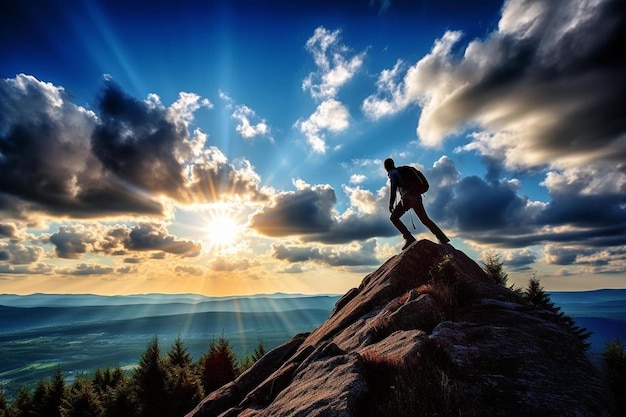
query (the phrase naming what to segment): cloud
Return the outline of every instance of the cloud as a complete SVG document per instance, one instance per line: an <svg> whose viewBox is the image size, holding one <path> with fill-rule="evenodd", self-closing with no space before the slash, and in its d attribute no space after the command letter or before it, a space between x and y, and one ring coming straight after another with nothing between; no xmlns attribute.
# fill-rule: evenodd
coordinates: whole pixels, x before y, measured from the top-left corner
<svg viewBox="0 0 626 417"><path fill-rule="evenodd" d="M335 97L339 88L348 82L362 66L365 53L360 53L349 57L350 49L340 42L340 30L330 31L323 27L316 28L312 37L307 40L306 45L306 49L313 57L318 70L309 74L304 80L302 84L302 88L309 91L312 97L319 100L324 100Z"/></svg>
<svg viewBox="0 0 626 417"><path fill-rule="evenodd" d="M6 237L8 238L12 238L17 237L17 229L15 225L13 224L0 224L0 238Z"/></svg>
<svg viewBox="0 0 626 417"><path fill-rule="evenodd" d="M251 139L257 136L270 136L271 130L265 119L259 118L253 110L244 105L238 105L232 115L233 118L238 121L238 125L236 127L236 131L245 139Z"/></svg>
<svg viewBox="0 0 626 417"><path fill-rule="evenodd" d="M350 49L340 42L340 30L330 31L323 27L317 27L314 32L313 36L307 40L306 48L311 54L317 67L316 71L309 73L302 83L303 90L308 90L313 98L320 103L313 114L305 120L299 120L294 124L306 137L313 152L326 153L326 132L337 133L345 130L349 127L350 115L346 106L336 99L339 89L352 79L363 63L365 52L350 56Z"/></svg>
<svg viewBox="0 0 626 417"><path fill-rule="evenodd" d="M39 261L39 259L43 256L44 250L40 247L32 246L28 246L18 243L6 243L0 242L0 261L13 265L22 265L31 264Z"/></svg>
<svg viewBox="0 0 626 417"><path fill-rule="evenodd" d="M190 136L186 122L190 119L189 111L197 106L192 103L165 108L154 94L144 103L125 94L113 82L108 82L100 100L101 122L95 129L92 140L93 153L107 170L120 179L152 193L167 195L177 200L184 200L184 192L185 178L182 164L202 148L206 139L204 135ZM187 102L191 98L199 99L197 96L185 96Z"/></svg>
<svg viewBox="0 0 626 417"><path fill-rule="evenodd" d="M181 272L185 274L191 275L199 277L203 275L204 271L200 268L193 266L182 266L180 265L175 268L175 272Z"/></svg>
<svg viewBox="0 0 626 417"><path fill-rule="evenodd" d="M65 268L59 269L55 272L62 274L67 275L81 276L94 275L108 275L116 272L114 268L96 264L79 263L75 268Z"/></svg>
<svg viewBox="0 0 626 417"><path fill-rule="evenodd" d="M213 271L228 272L239 270L248 270L251 265L250 261L247 259L229 260L222 257L219 257L212 262L211 262L210 266Z"/></svg>
<svg viewBox="0 0 626 417"><path fill-rule="evenodd" d="M272 246L273 252L273 256L277 259L293 263L312 261L331 266L352 266L377 265L380 261L375 257L376 241L371 239L370 241L362 242L340 247L317 247L289 246L282 244L276 244Z"/></svg>
<svg viewBox="0 0 626 417"><path fill-rule="evenodd" d="M233 99L220 89L219 96L226 104L226 109L234 109L231 117L239 122L236 127L236 131L245 139L252 139L258 136L266 136L273 143L273 139L271 136L271 128L265 119L260 118L255 111L245 105L236 105Z"/></svg>
<svg viewBox="0 0 626 417"><path fill-rule="evenodd" d="M352 184L360 184L366 181L367 179L368 178L364 175L362 174L354 174L350 176L349 183Z"/></svg>
<svg viewBox="0 0 626 417"><path fill-rule="evenodd" d="M570 169L562 173L551 171L546 174L546 180L542 183L549 191L551 200L546 203L532 200L521 194L522 183L517 179L482 178L475 176L461 177L450 159L443 157L426 173L432 187L425 197L428 214L443 226L454 229L457 234L473 241L510 247L521 247L549 242L554 243L603 247L626 245L626 197L622 190L626 181L621 173L615 173L612 167L587 167L580 169Z"/></svg>
<svg viewBox="0 0 626 417"><path fill-rule="evenodd" d="M462 49L458 48L463 33L450 31L436 41L430 53L404 72L402 61L379 75L378 91L363 102L363 111L372 118L395 113L415 103L422 107L417 132L423 145L438 146L449 136L468 128L476 129L471 143L461 148L499 159L509 168L523 168L547 165L563 168L591 162L606 161L613 164L626 158L626 121L620 113L620 104L626 100L626 59L618 51L626 38L626 13L619 0L608 0L593 2L547 2L539 0L511 0L504 3L498 29L484 39L473 40Z"/></svg>
<svg viewBox="0 0 626 417"><path fill-rule="evenodd" d="M147 251L152 251L156 250L183 256L198 256L201 251L201 246L199 243L187 240L181 240L169 234L163 226L154 224L140 223L131 230L125 243L126 248L130 250Z"/></svg>
<svg viewBox="0 0 626 417"><path fill-rule="evenodd" d="M59 258L72 259L78 259L89 252L96 253L100 252L111 255L123 255L131 251L157 251L186 257L199 255L201 251L201 245L197 242L180 239L168 233L162 225L147 223L140 223L132 228L124 225L107 227L100 225L95 225L88 227L82 224L76 224L69 226L60 226L58 231L49 236L48 240L54 247L55 253Z"/></svg>
<svg viewBox="0 0 626 417"><path fill-rule="evenodd" d="M296 122L296 127L299 127L300 131L306 135L309 144L314 152L321 153L326 153L326 132L338 133L348 128L350 116L346 107L340 102L334 99L327 99L318 105L315 112L305 120Z"/></svg>
<svg viewBox="0 0 626 417"><path fill-rule="evenodd" d="M96 240L96 238L93 233L82 225L75 225L73 226L60 226L58 231L49 237L50 242L54 245L56 254L59 258L74 259L78 259L84 255Z"/></svg>
<svg viewBox="0 0 626 417"><path fill-rule="evenodd" d="M293 181L297 191L279 193L273 198L271 203L265 206L251 218L251 227L264 235L275 237L294 235L303 235L328 231L333 221L333 207L336 202L336 196L334 190L328 185L310 185L301 180Z"/></svg>
<svg viewBox="0 0 626 417"><path fill-rule="evenodd" d="M390 223L384 193L380 193L376 196L366 190L344 186L344 190L348 195L354 206L342 214L336 213L334 206L337 200L334 189L327 185L311 185L299 180L294 182L297 191L282 192L276 195L270 205L264 207L251 218L251 227L262 234L274 237L297 236L303 241L310 242L319 242L329 244L338 244L366 240L373 237L382 236L392 236L397 233Z"/></svg>
<svg viewBox="0 0 626 417"><path fill-rule="evenodd" d="M261 200L266 198L258 189L259 179L250 164L244 160L231 165L217 148L206 146L207 135L198 129L190 133L190 124L196 111L202 107L211 108L211 103L195 94L182 92L173 104L166 108L154 93L142 101L129 96L107 77L95 112L71 103L63 88L41 81L30 75L20 74L14 78L0 80L0 169L0 208L5 218L24 219L39 213L55 216L70 216L76 218L89 218L134 215L163 216L169 200L185 204L233 199Z"/></svg>

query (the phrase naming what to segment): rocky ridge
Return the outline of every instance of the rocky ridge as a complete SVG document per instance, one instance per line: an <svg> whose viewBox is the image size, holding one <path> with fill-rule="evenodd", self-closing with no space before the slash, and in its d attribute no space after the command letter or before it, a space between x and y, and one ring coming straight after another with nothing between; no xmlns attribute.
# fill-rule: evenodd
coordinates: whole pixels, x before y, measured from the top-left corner
<svg viewBox="0 0 626 417"><path fill-rule="evenodd" d="M310 334L300 334L268 353L234 381L209 394L187 417L346 416L435 416L608 416L601 382L586 356L581 343L569 329L561 324L554 313L528 305L518 294L492 282L480 267L461 251L422 240L385 262L379 269L365 277L360 286L349 291L336 304L327 321Z"/></svg>

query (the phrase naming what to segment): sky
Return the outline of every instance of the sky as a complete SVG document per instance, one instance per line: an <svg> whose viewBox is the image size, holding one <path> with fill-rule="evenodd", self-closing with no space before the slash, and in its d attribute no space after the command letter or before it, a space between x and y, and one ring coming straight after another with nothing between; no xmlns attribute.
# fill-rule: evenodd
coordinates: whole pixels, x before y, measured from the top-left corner
<svg viewBox="0 0 626 417"><path fill-rule="evenodd" d="M490 253L503 262L511 284L523 286L535 276L549 292L626 287L626 60L626 6L622 0L545 1L541 0L412 1L404 0L320 1L8 0L0 5L0 293L92 293L96 294L195 293L215 296L269 293L340 294L360 284L362 278L400 251L403 241L388 219L389 183L382 165L385 158L423 170L432 186L423 198L427 212L451 239L452 245L480 263ZM402 218L418 239L437 239L409 213Z"/></svg>

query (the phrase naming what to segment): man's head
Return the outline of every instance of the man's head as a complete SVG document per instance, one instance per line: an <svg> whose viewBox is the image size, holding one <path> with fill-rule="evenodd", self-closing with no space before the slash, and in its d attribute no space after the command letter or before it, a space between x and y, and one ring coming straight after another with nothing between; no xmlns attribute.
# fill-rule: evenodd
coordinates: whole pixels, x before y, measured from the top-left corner
<svg viewBox="0 0 626 417"><path fill-rule="evenodd" d="M388 172L393 169L395 168L395 164L393 160L394 159L388 158L384 161L384 167L386 170Z"/></svg>

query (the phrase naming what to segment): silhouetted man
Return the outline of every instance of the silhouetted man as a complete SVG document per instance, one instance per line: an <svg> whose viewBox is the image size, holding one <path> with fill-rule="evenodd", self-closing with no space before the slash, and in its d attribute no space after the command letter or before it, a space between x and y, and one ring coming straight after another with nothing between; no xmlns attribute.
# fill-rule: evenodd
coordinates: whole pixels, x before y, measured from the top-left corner
<svg viewBox="0 0 626 417"><path fill-rule="evenodd" d="M404 190L401 186L402 182L399 171L396 168L393 159L389 158L384 161L384 166L388 174L390 181L391 188L389 208L391 213L390 220L401 233L405 241L405 243L401 250L404 250L416 240L400 219L402 215L412 208L420 220L437 238L441 244L447 244L450 240L443 232L428 216L423 205L422 196L417 193L412 193L408 190ZM399 189L401 198L398 204L395 206L396 194Z"/></svg>

